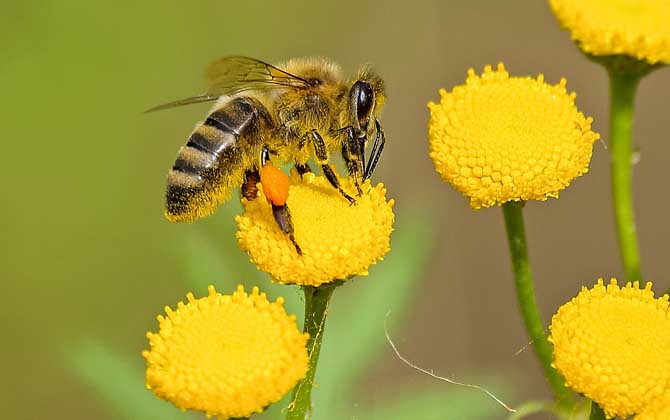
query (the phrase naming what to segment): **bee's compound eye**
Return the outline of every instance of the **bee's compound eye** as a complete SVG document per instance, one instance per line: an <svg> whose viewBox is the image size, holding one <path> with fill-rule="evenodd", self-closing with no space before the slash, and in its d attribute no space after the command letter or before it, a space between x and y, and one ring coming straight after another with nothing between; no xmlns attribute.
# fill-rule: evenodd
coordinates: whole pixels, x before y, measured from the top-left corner
<svg viewBox="0 0 670 420"><path fill-rule="evenodd" d="M374 91L368 83L361 81L357 81L353 87L354 91L357 91L357 116L360 122L368 120L374 103Z"/></svg>

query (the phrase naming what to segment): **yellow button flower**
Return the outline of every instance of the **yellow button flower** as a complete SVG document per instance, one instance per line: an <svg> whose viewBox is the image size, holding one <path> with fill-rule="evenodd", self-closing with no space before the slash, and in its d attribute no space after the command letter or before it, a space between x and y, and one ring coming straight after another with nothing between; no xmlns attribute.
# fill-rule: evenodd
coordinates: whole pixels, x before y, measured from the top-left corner
<svg viewBox="0 0 670 420"><path fill-rule="evenodd" d="M249 252L251 259L259 269L268 273L279 283L316 286L336 280L344 280L356 275L367 275L369 266L382 259L389 250L394 215L392 209L394 202L385 198L386 190L383 184L372 187L368 180L362 185L363 195L356 198L356 204L352 205L323 177L308 173L301 178L294 171L290 178L290 185L287 204L292 218L295 239L302 251L302 255L298 255L295 248L288 238L279 228L273 216L271 205L264 198L261 184L259 184L259 198L252 201L242 200L245 210L244 214L237 217L238 229L237 238L242 249ZM341 178L343 188L348 191L356 191L349 179Z"/></svg>
<svg viewBox="0 0 670 420"><path fill-rule="evenodd" d="M268 405L281 399L306 373L308 360L306 346L308 335L299 332L294 315L288 316L283 307L283 297L269 303L265 294L254 287L251 294L246 294L242 285L231 295L221 295L210 285L209 296L197 299L189 292L188 303L179 302L176 310L165 307L167 317L158 315L160 332L147 334L151 349L142 353L147 362L146 386L160 398L168 400L179 408L203 411L208 417L216 416L222 419L244 417L260 412Z"/></svg>
<svg viewBox="0 0 670 420"><path fill-rule="evenodd" d="M587 172L592 152L592 143L600 137L591 130L592 118L586 118L574 105L575 93L567 94L565 78L556 85L545 84L542 74L535 79L528 77L510 77L501 62L495 72L488 65L480 77L470 68L465 85L455 87L452 92L440 91L441 103L429 103L430 112L429 129L430 155L440 176L469 198L471 207L477 209L519 200L545 200L549 197L558 197L559 191L567 186L574 178Z"/></svg>
<svg viewBox="0 0 670 420"><path fill-rule="evenodd" d="M635 418L635 420L666 420L670 419L670 389L667 389L663 396L653 401L642 410Z"/></svg>
<svg viewBox="0 0 670 420"><path fill-rule="evenodd" d="M562 306L552 319L550 340L554 346L554 365L564 376L569 387L595 401L602 407L608 418L616 416L623 418L638 412L655 399L660 397L670 385L670 315L668 311L668 295L655 299L649 282L643 290L635 283L620 288L614 278L606 287L601 278L591 290L583 288L577 297Z"/></svg>
<svg viewBox="0 0 670 420"><path fill-rule="evenodd" d="M585 52L596 56L609 55L627 55L651 64L662 63L670 63L670 3L666 0L549 0L551 6L561 25L570 31L572 37Z"/></svg>

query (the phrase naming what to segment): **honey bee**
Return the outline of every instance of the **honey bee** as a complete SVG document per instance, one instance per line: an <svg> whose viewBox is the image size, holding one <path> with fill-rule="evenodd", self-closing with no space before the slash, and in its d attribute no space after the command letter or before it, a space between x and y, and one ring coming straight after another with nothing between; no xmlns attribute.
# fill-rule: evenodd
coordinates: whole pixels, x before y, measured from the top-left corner
<svg viewBox="0 0 670 420"><path fill-rule="evenodd" d="M216 101L205 120L197 125L185 145L181 147L167 178L165 213L167 219L174 222L192 221L213 213L217 206L228 199L233 189L240 186L242 195L250 201L257 197L257 184L261 179L260 171L271 161L279 165L292 163L300 175L311 172L308 161L312 156L329 182L345 199L354 205L356 200L343 189L330 161L331 154L340 151L359 197L362 193L360 184L371 176L383 151L386 138L378 119L385 100L384 81L368 67L362 67L355 79L345 79L338 65L326 59L316 58L293 59L276 66L249 57L231 56L214 61L207 68L205 74L208 85L206 93L151 108L147 112L208 101ZM300 249L294 238L289 209L284 202L272 202L275 220L300 253ZM367 163L364 152L367 142L373 137L374 141Z"/></svg>

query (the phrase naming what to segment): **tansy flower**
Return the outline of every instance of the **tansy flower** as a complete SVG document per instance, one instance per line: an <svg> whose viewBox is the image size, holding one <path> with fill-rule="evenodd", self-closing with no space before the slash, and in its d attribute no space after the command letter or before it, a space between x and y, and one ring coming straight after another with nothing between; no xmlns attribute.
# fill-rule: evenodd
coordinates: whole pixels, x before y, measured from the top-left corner
<svg viewBox="0 0 670 420"><path fill-rule="evenodd" d="M670 419L670 389L668 389L661 397L653 401L644 408L635 418L635 420L666 420Z"/></svg>
<svg viewBox="0 0 670 420"><path fill-rule="evenodd" d="M562 306L552 319L550 340L554 346L554 365L564 376L569 387L595 401L602 407L608 418L616 416L623 418L640 411L648 404L663 395L670 385L670 316L668 312L668 295L655 299L649 282L643 290L637 282L620 288L614 278L606 287L601 278L592 289L582 288L578 296Z"/></svg>
<svg viewBox="0 0 670 420"><path fill-rule="evenodd" d="M394 216L392 209L394 202L385 198L386 190L382 183L373 188L368 180L362 185L363 195L356 198L356 204L352 205L323 177L308 173L301 177L294 172L291 176L287 203L293 223L295 240L302 250L302 255L298 255L294 246L278 226L273 216L271 204L263 197L262 184L259 184L259 198L252 201L243 200L244 213L236 218L239 230L237 235L241 248L249 252L251 259L261 270L271 274L276 282L315 286L337 280L344 280L356 275L367 275L369 266L382 259L389 250L390 237ZM341 178L343 188L348 191L356 191L349 179Z"/></svg>
<svg viewBox="0 0 670 420"><path fill-rule="evenodd" d="M204 411L208 417L217 416L221 419L244 417L260 412L268 405L281 399L305 375L308 361L306 346L308 335L299 333L294 315L288 316L283 307L283 297L271 302L255 287L249 295L241 285L232 295L221 295L210 285L209 296L197 299L189 292L188 303L179 302L176 310L165 307L167 317L159 315L159 333L147 333L151 349L142 353L147 362L146 386L160 398L168 400L180 408Z"/></svg>
<svg viewBox="0 0 670 420"><path fill-rule="evenodd" d="M670 63L670 3L666 0L549 0L551 6L561 25L570 31L572 37L583 51L596 56L609 55L627 55L651 64L662 63Z"/></svg>
<svg viewBox="0 0 670 420"><path fill-rule="evenodd" d="M469 198L471 207L475 209L521 200L545 200L549 197L556 197L574 178L587 172L592 152L592 144L600 136L591 130L592 119L584 116L574 105L575 93L566 93L566 82L563 78L558 85L545 84L542 74L536 78L524 77L510 77L501 62L495 72L488 65L480 77L470 68L465 85L455 87L452 92L440 91L441 103L429 103L430 112L429 131L430 155L440 176Z"/></svg>

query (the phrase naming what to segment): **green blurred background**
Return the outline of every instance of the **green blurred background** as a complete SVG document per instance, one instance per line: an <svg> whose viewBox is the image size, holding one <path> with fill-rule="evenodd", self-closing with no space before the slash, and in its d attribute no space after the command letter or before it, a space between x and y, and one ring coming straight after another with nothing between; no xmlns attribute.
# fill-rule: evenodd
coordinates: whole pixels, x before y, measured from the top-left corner
<svg viewBox="0 0 670 420"><path fill-rule="evenodd" d="M431 399L434 415L403 414L401 406L393 410L394 418L447 419L504 418L505 412L480 394L425 378L400 363L383 340L383 315L390 309L395 340L408 358L439 373L490 387L513 403L549 397L538 368L528 344L516 309L501 214L497 209L471 212L465 199L439 181L426 152L427 101L437 99L437 89L462 83L467 69L503 61L514 76L543 72L550 83L567 76L569 89L578 92L577 103L607 142L607 81L603 70L584 59L557 25L546 3L538 0L496 1L444 1L230 2L224 0L192 2L3 2L0 18L0 82L3 143L1 227L2 269L0 417L8 419L65 419L128 420L182 415L166 403L156 401L143 387L141 350L146 347L145 331L156 328L155 317L165 304L174 305L189 289L202 293L208 281L224 290L238 282L259 283L273 294L288 294L294 312L301 307L295 288L270 287L268 278L257 273L235 244L233 216L240 206L232 203L208 220L189 225L172 225L162 218L163 189L168 168L196 122L205 116L207 104L146 115L141 111L156 104L202 92L203 65L219 56L242 54L272 62L296 56L330 56L351 73L362 63L372 63L388 82L388 99L384 120L389 143L375 178L385 182L397 203L397 227L392 252L384 263L335 294L330 350L323 363L337 373L339 359L348 355L347 334L345 326L365 319L368 330L356 330L368 347L353 350L355 375L349 375L317 410L316 420L389 418L388 407L423 396ZM620 275L608 187L608 152L603 143L596 143L590 173L579 179L556 200L527 205L528 231L541 310L547 321L557 307L600 276ZM642 156L635 173L636 204L645 273L659 291L670 287L666 271L669 194L664 182L670 146L667 117L670 70L661 70L644 79L639 93L635 134ZM341 393L347 393L347 402L328 410ZM317 392L332 386L324 376Z"/></svg>

